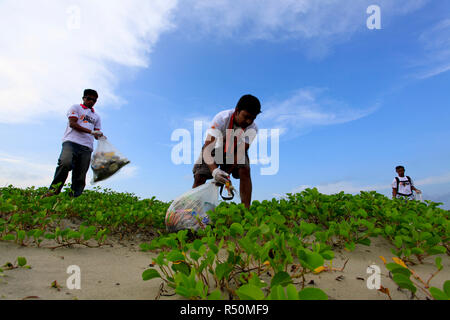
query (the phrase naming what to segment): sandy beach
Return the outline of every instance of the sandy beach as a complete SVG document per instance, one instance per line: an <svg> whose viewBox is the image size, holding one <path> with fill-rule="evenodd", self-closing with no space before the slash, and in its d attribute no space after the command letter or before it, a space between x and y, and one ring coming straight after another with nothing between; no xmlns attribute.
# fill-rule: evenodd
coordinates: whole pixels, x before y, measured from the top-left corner
<svg viewBox="0 0 450 320"><path fill-rule="evenodd" d="M183 299L177 295L159 296L162 279L143 281L141 276L143 271L149 268L152 259L157 254L150 252L142 252L139 248L140 241L114 241L109 245L98 248L76 247L51 250L46 248L24 247L8 242L0 242L0 264L4 265L7 261L13 263L20 256L25 257L31 269L19 268L11 270L4 270L4 276L0 278L0 300L38 299L53 300L70 300L74 299L85 300L95 299L110 300L153 300L157 297L162 300ZM376 290L367 289L367 267L374 264L381 268L381 285L389 290L393 300L406 300L411 298L411 294L405 290L400 290L390 277L379 256L383 256L392 263L391 246L384 238L372 239L371 247L357 245L355 251L349 252L344 250L336 251L333 267L339 269L347 262L343 271L323 272L317 275L307 275L306 282L308 287L317 287L325 291L331 299L341 300L345 299L354 300L366 299L373 300L388 300L388 296ZM450 258L446 255L441 255L444 268L431 280L430 285L442 288L443 283L450 278ZM66 269L72 265L78 265L81 270L81 289L68 289L66 283L69 276ZM435 256L424 260L424 264L413 266L412 268L425 282L436 269L434 265ZM425 294L419 289L416 294L418 299L426 299ZM51 283L56 280L61 289L52 288ZM165 287L167 295L173 293L172 289ZM301 285L297 284L300 290Z"/></svg>

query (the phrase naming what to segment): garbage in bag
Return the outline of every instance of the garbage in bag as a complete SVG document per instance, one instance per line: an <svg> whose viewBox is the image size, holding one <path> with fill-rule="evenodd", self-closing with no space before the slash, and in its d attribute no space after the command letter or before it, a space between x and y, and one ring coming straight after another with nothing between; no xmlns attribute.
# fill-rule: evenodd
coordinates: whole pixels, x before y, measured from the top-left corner
<svg viewBox="0 0 450 320"><path fill-rule="evenodd" d="M214 180L189 191L178 198L173 202L167 211L165 219L166 228L168 232L177 232L181 230L190 229L195 232L201 229L205 229L210 222L209 216L206 213L210 210L214 210L219 203L218 195L219 187ZM233 187L227 186L227 188L232 195L232 197L228 197L226 198L222 196L223 186L221 184L221 195L224 200L231 200L234 196Z"/></svg>
<svg viewBox="0 0 450 320"><path fill-rule="evenodd" d="M105 137L99 138L97 148L94 153L92 160L91 167L93 171L93 178L92 183L99 182L105 180L113 175L119 171L123 167L130 163L130 162L127 158L123 157L121 153L110 143L109 143Z"/></svg>
<svg viewBox="0 0 450 320"><path fill-rule="evenodd" d="M416 192L415 195L415 200L422 202L423 202L422 192Z"/></svg>

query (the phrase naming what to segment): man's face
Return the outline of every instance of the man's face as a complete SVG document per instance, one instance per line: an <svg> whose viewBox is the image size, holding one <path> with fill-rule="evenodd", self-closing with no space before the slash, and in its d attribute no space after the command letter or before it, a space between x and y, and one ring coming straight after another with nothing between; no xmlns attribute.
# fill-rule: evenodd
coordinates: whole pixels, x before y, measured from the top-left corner
<svg viewBox="0 0 450 320"><path fill-rule="evenodd" d="M252 114L245 110L241 110L241 111L236 110L236 112L235 121L238 126L244 129L251 125L254 121L256 118L256 116Z"/></svg>
<svg viewBox="0 0 450 320"><path fill-rule="evenodd" d="M86 107L91 108L94 106L97 101L98 97L97 97L94 95L88 95L84 97L83 98L83 102Z"/></svg>
<svg viewBox="0 0 450 320"><path fill-rule="evenodd" d="M400 177L403 177L405 172L405 169L404 168L400 168L396 170L396 171Z"/></svg>

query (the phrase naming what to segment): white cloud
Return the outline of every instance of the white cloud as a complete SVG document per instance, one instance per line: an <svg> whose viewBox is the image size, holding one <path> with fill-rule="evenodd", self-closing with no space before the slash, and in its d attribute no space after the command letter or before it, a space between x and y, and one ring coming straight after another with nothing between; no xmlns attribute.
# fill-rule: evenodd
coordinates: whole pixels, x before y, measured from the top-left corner
<svg viewBox="0 0 450 320"><path fill-rule="evenodd" d="M450 19L445 19L423 32L419 37L419 41L424 50L424 55L421 60L416 64L419 68L418 77L422 79L429 78L445 72L450 71Z"/></svg>
<svg viewBox="0 0 450 320"><path fill-rule="evenodd" d="M34 161L30 161L24 158L10 155L4 153L0 153L0 186L4 187L12 184L13 186L25 188L32 186L48 186L52 181L53 175L56 168L56 164L54 165L47 163L38 163Z"/></svg>
<svg viewBox="0 0 450 320"><path fill-rule="evenodd" d="M0 10L3 14L0 20L0 83L0 98L3 104L0 110L0 123L14 123L35 121L45 115L63 114L71 104L79 102L84 88L96 88L100 94L98 107L117 106L125 103L117 92L120 68L144 68L149 66L149 56L153 47L163 33L178 27L185 37L196 36L214 38L237 36L239 40L246 39L260 39L276 41L288 38L297 38L307 40L315 39L315 45L307 45L320 56L325 54L333 43L346 38L359 30L365 30L366 8L373 3L369 0L350 1L330 0L325 1L305 0L243 0L238 2L229 0L157 0L149 1L131 0L127 1L115 0L46 0L35 1L23 0L2 0L0 4ZM378 4L382 7L383 18L409 13L423 6L427 0L379 0Z"/></svg>
<svg viewBox="0 0 450 320"><path fill-rule="evenodd" d="M322 56L326 54L332 44L345 40L354 33L367 30L366 23L368 16L366 12L368 6L375 4L373 0L358 0L354 1L338 0L319 1L315 0L241 0L237 3L229 0L186 0L181 2L177 12L177 23L184 25L184 29L191 30L190 34L194 37L201 37L207 34L212 34L216 37L227 38L238 35L240 40L270 40L275 41L284 40L289 38L310 40L314 38L314 46L309 43L306 47L313 56ZM407 14L424 6L429 0L379 0L375 3L381 7L383 24L394 16Z"/></svg>
<svg viewBox="0 0 450 320"><path fill-rule="evenodd" d="M83 89L92 87L100 92L99 107L124 103L115 90L119 80L114 69L120 67L147 67L149 63L149 53L161 34L173 27L170 21L172 9L176 6L176 0L139 1L101 0L92 1L84 0L65 1L57 0L39 1L19 0L5 0L0 2L0 12L2 12L0 40L0 99L2 103L0 110L0 123L15 123L36 120L37 115L57 113L64 113L70 105L81 101ZM70 11L71 6L78 9ZM79 20L79 29L76 28Z"/></svg>
<svg viewBox="0 0 450 320"><path fill-rule="evenodd" d="M450 171L449 173L443 174L439 176L434 176L421 179L420 179L415 182L418 186L421 185L431 185L449 183L450 181Z"/></svg>
<svg viewBox="0 0 450 320"><path fill-rule="evenodd" d="M291 138L315 126L322 126L340 124L357 120L367 116L376 111L378 106L377 104L363 109L356 109L347 105L347 103L326 96L326 89L309 87L298 90L290 97L282 101L272 101L265 104L265 110L258 119L264 128L268 127L281 129L281 134L288 134Z"/></svg>

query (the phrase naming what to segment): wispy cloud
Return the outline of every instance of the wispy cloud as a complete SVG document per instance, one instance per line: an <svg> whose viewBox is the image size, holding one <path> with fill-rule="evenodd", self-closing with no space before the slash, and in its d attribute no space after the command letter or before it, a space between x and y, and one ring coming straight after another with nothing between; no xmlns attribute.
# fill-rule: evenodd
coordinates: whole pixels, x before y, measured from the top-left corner
<svg viewBox="0 0 450 320"><path fill-rule="evenodd" d="M378 104L359 109L349 106L346 102L331 98L327 94L327 90L323 88L318 88L311 87L298 90L290 97L282 101L271 101L265 104L265 110L259 118L259 120L265 128L279 128L282 134L288 134L289 137L294 137L309 130L315 126L323 126L341 124L357 120L369 115L377 110Z"/></svg>
<svg viewBox="0 0 450 320"><path fill-rule="evenodd" d="M69 106L80 101L84 88L96 88L100 93L99 107L106 105L119 105L125 103L115 91L120 80L117 73L118 67L136 68L147 67L149 63L149 54L162 33L173 28L170 19L172 10L176 5L176 0L139 1L103 0L90 1L86 0L64 1L57 0L39 1L17 0L5 0L0 2L0 12L2 12L0 40L1 49L0 60L0 98L3 102L0 112L0 123L11 123L26 122L44 114L65 113Z"/></svg>
<svg viewBox="0 0 450 320"><path fill-rule="evenodd" d="M51 183L56 165L56 160L54 165L47 163L39 163L25 159L25 158L11 155L4 153L0 153L0 186L7 186L12 184L17 187L44 186Z"/></svg>
<svg viewBox="0 0 450 320"><path fill-rule="evenodd" d="M367 8L375 2L371 0L345 1L337 0L318 1L314 0L240 0L238 6L235 1L223 0L187 0L181 2L178 8L176 21L194 37L202 37L206 35L214 35L215 39L224 38L230 38L238 36L240 40L259 40L282 41L288 39L296 39L309 41L305 51L314 56L325 56L334 43L347 40L354 33L366 30ZM383 16L383 21L388 21L394 16L407 14L424 6L429 0L379 0L375 3L382 8Z"/></svg>
<svg viewBox="0 0 450 320"><path fill-rule="evenodd" d="M420 61L416 63L416 66L419 70L417 74L417 78L425 79L450 71L450 19L445 19L423 32L420 36L419 41L423 48L424 53Z"/></svg>

